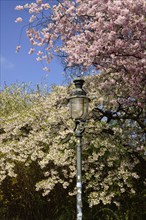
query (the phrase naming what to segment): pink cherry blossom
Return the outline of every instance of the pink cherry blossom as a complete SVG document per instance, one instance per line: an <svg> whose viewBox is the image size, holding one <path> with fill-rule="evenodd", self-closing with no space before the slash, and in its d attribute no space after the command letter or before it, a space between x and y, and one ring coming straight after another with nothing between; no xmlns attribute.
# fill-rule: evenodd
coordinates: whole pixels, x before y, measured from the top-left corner
<svg viewBox="0 0 146 220"><path fill-rule="evenodd" d="M37 5L38 4L42 4L42 0L36 0Z"/></svg>
<svg viewBox="0 0 146 220"><path fill-rule="evenodd" d="M36 59L38 62L42 60L42 58L38 57Z"/></svg>
<svg viewBox="0 0 146 220"><path fill-rule="evenodd" d="M30 26L27 32L27 35L32 46L45 47L45 53L56 53L61 52L66 56L65 60L66 66L72 67L79 64L83 70L88 70L88 68L93 68L98 71L114 72L114 74L118 73L121 78L125 81L125 85L129 91L129 95L137 99L143 100L144 96L143 94L146 77L145 73L146 71L146 56L145 52L146 48L145 42L146 38L146 28L145 15L146 7L145 0L113 0L115 1L107 0L76 0L74 1L62 0L60 4L59 2L51 8L49 4L42 0L36 0L36 3L25 4L24 7L32 15L30 19L34 16L39 15L38 23L34 26ZM56 44L59 38L60 46ZM51 60L50 56L47 62ZM42 57L46 60L45 55ZM56 45L58 49L56 51ZM109 81L109 86L110 85L110 78Z"/></svg>
<svg viewBox="0 0 146 220"><path fill-rule="evenodd" d="M43 69L44 71L48 71L50 70L46 67L44 67Z"/></svg>
<svg viewBox="0 0 146 220"><path fill-rule="evenodd" d="M29 20L30 24L31 23L36 19L36 16L34 15L32 15Z"/></svg>
<svg viewBox="0 0 146 220"><path fill-rule="evenodd" d="M27 53L31 55L34 51L35 49L34 48L30 48L29 52Z"/></svg>
<svg viewBox="0 0 146 220"><path fill-rule="evenodd" d="M24 6L19 5L15 7L15 10L23 10L24 8Z"/></svg>
<svg viewBox="0 0 146 220"><path fill-rule="evenodd" d="M16 23L20 23L24 20L20 17L19 17L15 20Z"/></svg>
<svg viewBox="0 0 146 220"><path fill-rule="evenodd" d="M38 51L37 54L39 56L43 54L43 52L42 51Z"/></svg>
<svg viewBox="0 0 146 220"><path fill-rule="evenodd" d="M18 53L20 51L21 47L19 44L17 47L16 45L16 53Z"/></svg>

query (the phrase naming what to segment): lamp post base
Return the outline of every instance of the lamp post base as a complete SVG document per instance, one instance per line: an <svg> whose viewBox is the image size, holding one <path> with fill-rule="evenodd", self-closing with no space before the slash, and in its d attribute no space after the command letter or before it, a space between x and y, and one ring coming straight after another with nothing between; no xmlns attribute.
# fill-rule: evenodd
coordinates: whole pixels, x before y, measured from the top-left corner
<svg viewBox="0 0 146 220"><path fill-rule="evenodd" d="M80 190L82 190L81 186L78 186L77 189L77 220L82 220L82 191ZM77 184L79 185L81 183L78 182Z"/></svg>

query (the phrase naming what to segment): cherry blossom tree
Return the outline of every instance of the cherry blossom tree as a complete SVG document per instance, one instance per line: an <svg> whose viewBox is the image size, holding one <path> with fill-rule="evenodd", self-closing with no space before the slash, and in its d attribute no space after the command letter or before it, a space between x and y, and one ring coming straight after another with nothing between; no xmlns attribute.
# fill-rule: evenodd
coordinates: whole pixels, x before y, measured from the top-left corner
<svg viewBox="0 0 146 220"><path fill-rule="evenodd" d="M37 61L45 60L49 63L55 53L57 54L61 54L67 67L81 66L83 71L92 67L96 69L94 70L107 72L109 76L109 88L114 83L120 83L120 79L122 78L128 91L129 96L132 99L138 99L140 105L144 105L146 77L145 73L146 59L146 55L145 51L146 47L145 41L146 31L145 15L146 5L144 0L91 0L73 0L75 1L66 0L56 1L56 4L51 1L35 0L37 2L15 7L18 10L27 10L30 14L29 25L26 32L32 46L29 52L31 55L37 47L42 47L36 51L37 57ZM114 74L111 78L111 73L119 75L119 81L115 80ZM22 18L18 17L15 22L21 22Z"/></svg>

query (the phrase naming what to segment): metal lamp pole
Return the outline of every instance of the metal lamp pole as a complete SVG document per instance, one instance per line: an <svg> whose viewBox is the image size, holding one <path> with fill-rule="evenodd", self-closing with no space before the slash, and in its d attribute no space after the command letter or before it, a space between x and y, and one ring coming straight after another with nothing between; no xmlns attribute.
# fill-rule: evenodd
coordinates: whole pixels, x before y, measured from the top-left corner
<svg viewBox="0 0 146 220"><path fill-rule="evenodd" d="M86 120L86 118L88 114L88 108L90 99L86 96L86 92L84 91L82 87L84 83L84 81L82 78L78 77L79 78L74 79L75 89L72 93L71 97L69 98L70 106L71 117L75 120L75 130L74 128L76 138L77 138L76 154L77 160L77 170L76 177L77 197L77 220L82 220L82 176L82 139L83 133L85 129L84 124Z"/></svg>
<svg viewBox="0 0 146 220"><path fill-rule="evenodd" d="M82 220L82 139L83 133L85 129L84 128L83 122L78 120L79 121L76 121L77 126L76 127L75 133L77 140L76 152L77 160L77 170L76 179L77 195L77 220Z"/></svg>

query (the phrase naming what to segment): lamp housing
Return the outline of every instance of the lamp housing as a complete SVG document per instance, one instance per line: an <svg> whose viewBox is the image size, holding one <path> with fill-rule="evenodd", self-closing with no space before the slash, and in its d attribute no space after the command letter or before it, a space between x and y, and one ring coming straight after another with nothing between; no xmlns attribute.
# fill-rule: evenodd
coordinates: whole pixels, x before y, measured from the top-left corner
<svg viewBox="0 0 146 220"><path fill-rule="evenodd" d="M78 77L73 80L73 81L75 85L75 88L72 93L70 98L69 99L70 111L71 117L75 120L86 120L88 113L89 103L90 99L86 96L86 92L84 91L82 87L84 83L84 80L82 78Z"/></svg>

